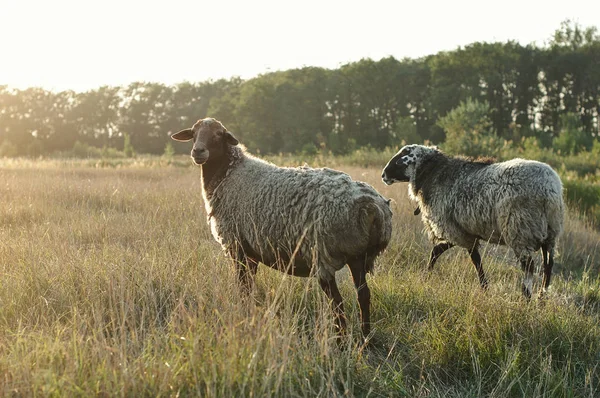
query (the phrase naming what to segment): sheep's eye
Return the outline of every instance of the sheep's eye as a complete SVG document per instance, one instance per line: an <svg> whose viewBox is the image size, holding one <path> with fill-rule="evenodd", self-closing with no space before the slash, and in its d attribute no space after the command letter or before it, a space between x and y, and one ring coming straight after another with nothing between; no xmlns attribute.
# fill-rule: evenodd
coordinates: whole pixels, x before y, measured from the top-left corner
<svg viewBox="0 0 600 398"><path fill-rule="evenodd" d="M406 165L411 164L414 159L412 155L411 157L411 154L407 154L399 158L396 163L398 165Z"/></svg>

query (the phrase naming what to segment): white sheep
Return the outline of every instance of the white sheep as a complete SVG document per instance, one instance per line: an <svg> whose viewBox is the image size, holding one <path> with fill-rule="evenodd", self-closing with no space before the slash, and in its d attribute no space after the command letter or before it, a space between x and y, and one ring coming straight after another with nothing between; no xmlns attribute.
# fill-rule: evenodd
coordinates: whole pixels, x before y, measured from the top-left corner
<svg viewBox="0 0 600 398"><path fill-rule="evenodd" d="M337 325L340 331L345 329L345 319L341 296L335 281L335 273L348 263L358 294L363 335L367 337L370 332L370 294L365 275L372 270L376 257L388 246L392 228L392 215L388 201L366 183L352 180L347 174L326 168L316 169L307 167L291 168L279 167L250 155L220 122L212 118L200 119L193 127L174 133L171 138L180 141L193 141L192 158L197 165L201 165L203 194L208 220L213 236L236 262L241 283L248 289L259 262L292 275L306 277L314 274L318 277L321 287L332 301Z"/></svg>
<svg viewBox="0 0 600 398"><path fill-rule="evenodd" d="M563 229L564 209L561 180L554 170L546 164L536 161L517 159L496 163L490 160L475 161L465 158L448 156L435 148L419 145L409 145L403 147L388 163L383 170L382 179L388 185L398 182L409 182L409 196L418 202L418 208L415 214L422 213L422 220L430 238L435 244L430 256L429 265L430 270L443 252L455 245L467 249L477 270L481 286L486 288L488 283L483 270L478 249L480 240L509 246L520 261L525 276L522 287L523 294L529 299L532 293L533 267L532 254L542 248L544 269L543 292L548 288L551 278L555 243Z"/></svg>

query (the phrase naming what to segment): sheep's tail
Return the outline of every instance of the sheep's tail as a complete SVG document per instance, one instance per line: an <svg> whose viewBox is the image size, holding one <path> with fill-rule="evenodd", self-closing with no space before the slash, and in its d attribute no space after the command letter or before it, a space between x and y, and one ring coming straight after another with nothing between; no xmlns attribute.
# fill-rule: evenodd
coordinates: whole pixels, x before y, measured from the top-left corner
<svg viewBox="0 0 600 398"><path fill-rule="evenodd" d="M392 227L392 214L388 200L369 201L362 209L360 219L360 228L368 234L368 244L366 252L366 272L372 272L374 261L377 256L386 249L391 239Z"/></svg>
<svg viewBox="0 0 600 398"><path fill-rule="evenodd" d="M547 236L544 242L545 246L550 247L554 247L557 239L563 231L564 224L565 205L561 194L560 196L549 198L546 203L547 232Z"/></svg>
<svg viewBox="0 0 600 398"><path fill-rule="evenodd" d="M547 247L554 247L556 241L563 231L564 223L564 216L566 208L563 197L563 188L561 180L557 173L547 165L550 174L544 184L546 193L544 207L547 224L547 236L543 243Z"/></svg>

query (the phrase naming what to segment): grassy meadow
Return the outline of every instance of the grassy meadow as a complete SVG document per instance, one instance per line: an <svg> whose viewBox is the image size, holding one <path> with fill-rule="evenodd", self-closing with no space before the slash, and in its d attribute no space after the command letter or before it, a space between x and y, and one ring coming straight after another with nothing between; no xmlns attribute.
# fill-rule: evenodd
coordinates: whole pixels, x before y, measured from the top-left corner
<svg viewBox="0 0 600 398"><path fill-rule="evenodd" d="M123 161L116 166L101 160L0 160L0 396L171 396L252 397L273 396L540 397L600 397L600 233L570 211L559 247L552 286L545 300L524 301L519 287L522 274L510 251L489 244L481 254L491 287L485 292L480 289L475 270L465 252L454 248L441 257L432 273L424 270L430 247L406 193L406 183L386 187L380 180L381 166L360 167L346 163L320 164L335 167L369 183L393 201L394 231L391 245L378 261L370 278L373 330L370 346L361 346L356 295L348 270L337 273L349 323L349 332L337 345L330 308L315 279L294 278L260 266L253 299L245 299L238 288L234 267L209 233L201 193L199 170L185 157L167 160L156 157Z"/></svg>

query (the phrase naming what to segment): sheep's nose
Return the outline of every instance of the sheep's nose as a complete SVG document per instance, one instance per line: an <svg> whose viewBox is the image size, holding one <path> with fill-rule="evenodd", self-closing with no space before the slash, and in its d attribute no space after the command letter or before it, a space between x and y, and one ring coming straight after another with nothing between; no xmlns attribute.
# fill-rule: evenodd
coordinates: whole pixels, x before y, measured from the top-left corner
<svg viewBox="0 0 600 398"><path fill-rule="evenodd" d="M207 152L207 150L203 148L195 148L192 150L192 154L194 157L201 156Z"/></svg>

